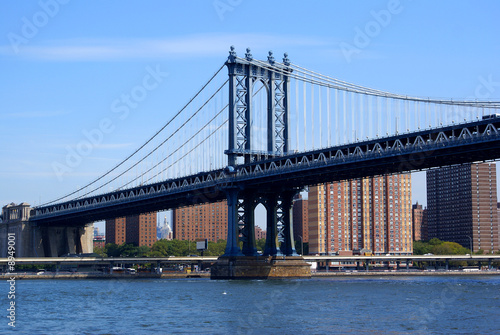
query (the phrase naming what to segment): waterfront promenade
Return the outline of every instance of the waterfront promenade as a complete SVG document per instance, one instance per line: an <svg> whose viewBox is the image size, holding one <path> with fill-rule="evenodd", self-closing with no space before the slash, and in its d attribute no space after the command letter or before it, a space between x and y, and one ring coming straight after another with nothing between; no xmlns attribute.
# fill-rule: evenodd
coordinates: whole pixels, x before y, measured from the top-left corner
<svg viewBox="0 0 500 335"><path fill-rule="evenodd" d="M32 272L28 272L6 273L0 274L0 279L7 279L14 277L21 280L26 279L44 280L51 279L143 279L147 278L166 279L199 278L210 278L210 272L205 271L195 272L183 272L179 271L159 274L153 273L138 273L134 274L118 273L113 274L96 272L88 272L60 273L58 274L50 272L39 274ZM378 277L385 276L389 277L414 276L474 276L480 275L495 276L500 276L500 270L477 270L473 271L453 270L443 271L437 270L418 270L412 269L411 271L401 270L398 271L394 270L376 271L378 270L364 271L316 271L311 273L311 277L316 278L341 277Z"/></svg>
<svg viewBox="0 0 500 335"><path fill-rule="evenodd" d="M18 279L61 279L158 278L210 278L209 267L216 261L217 257L211 256L200 257L125 258L71 257L37 258L19 258L15 260L16 266L22 265L26 266L35 265L45 267L42 271L17 269L9 274L7 270L8 258L0 258L0 278L7 279L14 277ZM336 277L343 276L347 277L360 276L411 276L490 275L500 275L498 264L500 260L500 255L423 255L387 256L304 256L304 260L312 264L311 273L312 277ZM450 262L468 262L469 266L458 269L449 266ZM425 262L425 269L414 267L417 262ZM126 269L143 267L136 272L131 273ZM156 269L163 268L162 273Z"/></svg>

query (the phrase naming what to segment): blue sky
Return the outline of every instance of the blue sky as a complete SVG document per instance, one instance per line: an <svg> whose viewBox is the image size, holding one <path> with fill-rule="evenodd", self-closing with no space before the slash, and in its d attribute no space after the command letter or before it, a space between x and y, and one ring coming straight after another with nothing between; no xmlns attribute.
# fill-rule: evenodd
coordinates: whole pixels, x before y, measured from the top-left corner
<svg viewBox="0 0 500 335"><path fill-rule="evenodd" d="M199 1L112 1L42 0L38 1L3 1L0 5L0 163L0 205L24 201L33 205L51 200L83 185L111 167L140 145L165 123L226 60L230 44L234 46L241 57L249 46L255 58L265 59L269 50L273 50L277 58L287 51L291 61L299 65L343 80L386 91L424 97L500 99L500 69L498 65L500 50L500 1L266 1L233 0ZM99 128L102 118L112 118L113 127L86 157L60 179L54 171L54 162L63 162L66 156L84 137L84 132ZM111 113L111 105L122 94L140 83L149 71L161 72L160 79L141 104L122 120ZM425 203L424 173L414 176L413 200Z"/></svg>

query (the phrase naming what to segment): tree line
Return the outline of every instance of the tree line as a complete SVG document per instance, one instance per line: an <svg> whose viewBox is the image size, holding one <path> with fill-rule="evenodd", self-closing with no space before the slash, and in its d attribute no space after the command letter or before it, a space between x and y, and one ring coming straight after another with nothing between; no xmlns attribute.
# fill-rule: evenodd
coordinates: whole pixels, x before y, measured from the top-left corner
<svg viewBox="0 0 500 335"><path fill-rule="evenodd" d="M159 257L178 256L201 255L201 252L197 250L195 241L180 240L168 240L162 239L154 243L152 247L144 246L137 246L131 243L126 243L119 245L112 243L106 244L104 248L96 247L93 252L102 257ZM471 254L471 251L457 243L453 242L442 241L436 238L426 241L414 241L413 246L413 255L420 255L430 254L438 255L460 255ZM216 242L208 241L208 249L203 252L203 256L220 256L224 254L226 245L226 240L219 240ZM265 247L265 239L260 239L256 241L256 247L258 251L263 252ZM297 243L296 247L298 253L302 254L302 250L300 250L301 244ZM308 247L308 243L303 243L304 248L307 255ZM484 254L484 250L479 250L474 253L479 255ZM495 253L500 254L500 250Z"/></svg>
<svg viewBox="0 0 500 335"><path fill-rule="evenodd" d="M472 254L470 249L466 248L456 242L452 242L442 241L438 238L434 238L428 241L414 241L413 246L413 255L424 255L430 253L436 255L461 255ZM480 249L473 254L480 255L485 254L485 250ZM495 252L500 255L500 250ZM487 254L491 252L486 251Z"/></svg>
<svg viewBox="0 0 500 335"><path fill-rule="evenodd" d="M120 245L112 243L106 244L104 248L100 247L93 248L95 253L102 257L159 257L201 255L202 252L197 250L195 241L179 240L169 240L161 239L154 243L152 247L144 246L137 246L132 243L124 243ZM226 246L226 240L219 240L216 242L208 241L208 249L203 251L203 256L220 256L224 254ZM256 247L258 251L263 251L265 244L265 239L256 240Z"/></svg>

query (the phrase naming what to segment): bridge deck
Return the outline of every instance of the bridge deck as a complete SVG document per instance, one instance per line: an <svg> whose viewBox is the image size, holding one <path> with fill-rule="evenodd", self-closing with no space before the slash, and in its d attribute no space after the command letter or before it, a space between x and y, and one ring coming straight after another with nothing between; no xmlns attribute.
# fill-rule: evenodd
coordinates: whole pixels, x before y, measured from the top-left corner
<svg viewBox="0 0 500 335"><path fill-rule="evenodd" d="M493 160L500 158L500 118L453 125L437 129L431 129L308 152L292 154L234 167L234 172L230 172L226 169L200 173L190 176L99 195L38 208L30 219L40 225L61 224L76 226L111 218L154 211L170 209L188 205L219 201L227 198L223 190L228 187L237 187L244 189L274 192L280 188L300 188L321 183L394 173L407 172L470 162Z"/></svg>

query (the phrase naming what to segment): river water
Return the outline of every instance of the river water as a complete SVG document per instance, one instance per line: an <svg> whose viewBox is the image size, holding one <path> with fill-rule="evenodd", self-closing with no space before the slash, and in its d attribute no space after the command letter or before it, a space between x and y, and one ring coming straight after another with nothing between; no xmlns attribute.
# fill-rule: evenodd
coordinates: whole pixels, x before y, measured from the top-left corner
<svg viewBox="0 0 500 335"><path fill-rule="evenodd" d="M8 325L9 319L4 317L0 329L0 333L37 334L297 334L500 334L500 276L472 276L437 277L373 277L325 278L304 280L230 281L220 280L196 279L44 280L16 280L15 329ZM7 317L9 284L5 284L0 303Z"/></svg>

